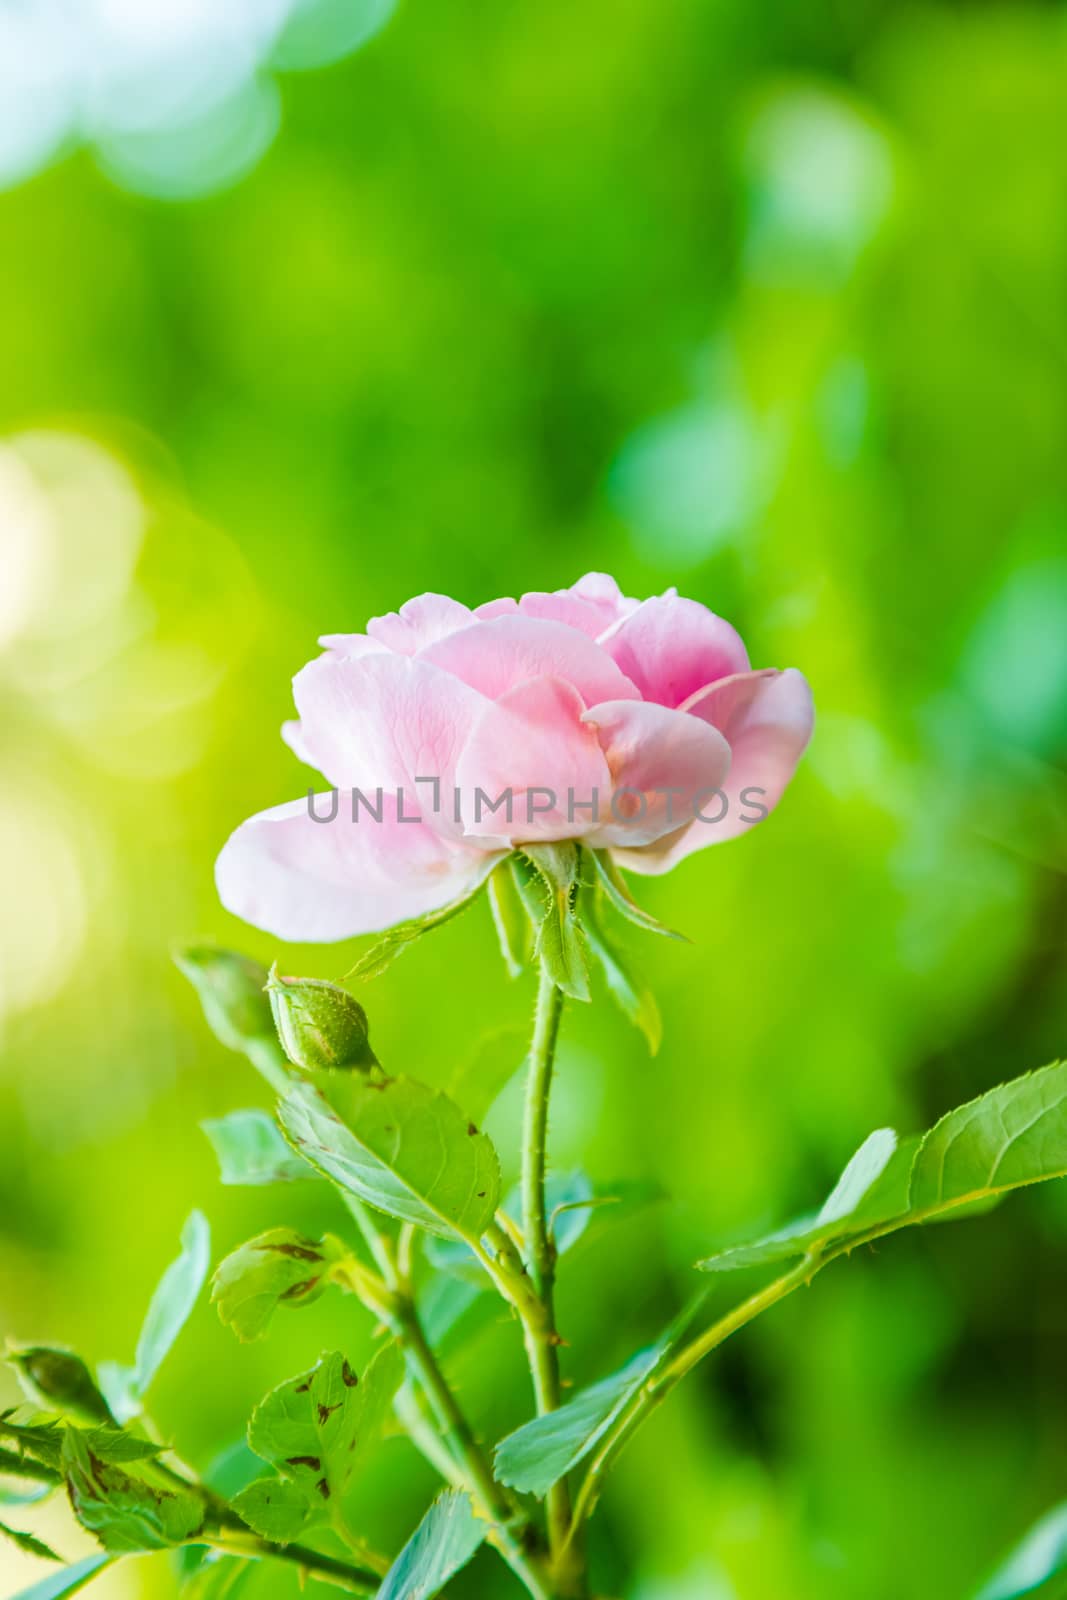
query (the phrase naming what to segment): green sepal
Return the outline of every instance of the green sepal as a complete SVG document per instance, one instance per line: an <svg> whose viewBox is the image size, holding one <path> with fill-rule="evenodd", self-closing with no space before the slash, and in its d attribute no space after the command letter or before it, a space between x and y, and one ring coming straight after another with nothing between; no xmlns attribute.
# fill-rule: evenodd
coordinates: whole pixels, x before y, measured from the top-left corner
<svg viewBox="0 0 1067 1600"><path fill-rule="evenodd" d="M489 877L487 891L492 917L502 956L509 976L513 978L518 977L530 961L533 945L529 920L508 860L499 864Z"/></svg>
<svg viewBox="0 0 1067 1600"><path fill-rule="evenodd" d="M624 1014L644 1035L651 1055L657 1055L662 1039L662 1021L657 1002L651 988L606 932L600 919L596 892L585 891L580 902L580 913L587 944L600 966L610 993Z"/></svg>
<svg viewBox="0 0 1067 1600"><path fill-rule="evenodd" d="M681 942L692 943L687 936L669 928L638 904L633 898L619 869L607 850L587 852L592 858L599 881L616 911L627 920L649 932Z"/></svg>
<svg viewBox="0 0 1067 1600"><path fill-rule="evenodd" d="M577 845L564 843L544 845L524 845L521 853L513 857L513 875L520 896L535 927L535 953L544 970L556 985L571 998L587 1002L591 998L580 926L575 916L574 905L579 878L581 857Z"/></svg>
<svg viewBox="0 0 1067 1600"><path fill-rule="evenodd" d="M345 975L346 979L365 981L377 977L387 970L394 960L420 938L458 916L472 904L486 886L484 876L471 891L444 906L425 915L399 924L388 930L380 940L360 958ZM486 877L491 868L487 864Z"/></svg>

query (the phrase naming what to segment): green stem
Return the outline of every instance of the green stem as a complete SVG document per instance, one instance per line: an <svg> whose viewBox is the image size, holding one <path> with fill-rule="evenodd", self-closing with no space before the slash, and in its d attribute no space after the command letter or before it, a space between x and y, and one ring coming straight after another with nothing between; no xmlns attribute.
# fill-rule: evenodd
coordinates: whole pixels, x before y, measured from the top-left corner
<svg viewBox="0 0 1067 1600"><path fill-rule="evenodd" d="M249 1559L271 1559L290 1563L318 1580L359 1595L374 1596L380 1587L380 1575L298 1545L277 1545L254 1535L225 1530L202 1536L215 1548Z"/></svg>
<svg viewBox="0 0 1067 1600"><path fill-rule="evenodd" d="M673 1359L647 1379L634 1399L601 1443L585 1475L575 1501L572 1538L594 1509L604 1477L634 1433L681 1380L701 1361L734 1333L812 1279L825 1261L807 1255L798 1265L749 1298L683 1347Z"/></svg>
<svg viewBox="0 0 1067 1600"><path fill-rule="evenodd" d="M414 1373L425 1392L447 1446L463 1468L466 1482L478 1509L493 1524L489 1538L536 1600L555 1600L540 1562L529 1552L515 1528L516 1513L493 1476L489 1464L431 1350L412 1302L402 1298L398 1306L396 1331Z"/></svg>
<svg viewBox="0 0 1067 1600"><path fill-rule="evenodd" d="M523 1128L521 1185L524 1239L529 1277L541 1312L538 1317L523 1316L526 1349L532 1375L538 1414L542 1416L559 1408L561 1397L558 1348L561 1341L555 1324L554 1291L556 1252L550 1231L545 1198L545 1182L549 1097L564 996L544 968L540 972L533 1037L530 1051ZM564 1477L549 1490L546 1502L549 1543L563 1594L583 1594L584 1579L577 1559L566 1572L559 1564L559 1558L570 1546L571 1515L570 1488Z"/></svg>

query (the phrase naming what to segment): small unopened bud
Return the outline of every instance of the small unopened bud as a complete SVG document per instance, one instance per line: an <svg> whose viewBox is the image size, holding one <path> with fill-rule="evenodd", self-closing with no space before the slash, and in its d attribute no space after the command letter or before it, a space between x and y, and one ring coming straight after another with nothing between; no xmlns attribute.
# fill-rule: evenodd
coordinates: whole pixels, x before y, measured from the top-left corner
<svg viewBox="0 0 1067 1600"><path fill-rule="evenodd" d="M22 1387L28 1398L46 1411L55 1412L82 1422L114 1425L115 1419L84 1361L72 1352L54 1347L8 1347L6 1358L15 1369Z"/></svg>
<svg viewBox="0 0 1067 1600"><path fill-rule="evenodd" d="M175 964L194 986L200 999L207 1022L218 1039L228 1048L245 1052L251 1044L263 1039L274 1040L274 1028L270 1003L265 992L268 974L260 964L237 953L211 946L198 946L181 949L174 954Z"/></svg>
<svg viewBox="0 0 1067 1600"><path fill-rule="evenodd" d="M283 978L273 968L267 986L279 1039L286 1054L294 1065L308 1071L323 1069L350 1069L367 1071L378 1063L369 1042L367 1018L362 1006L343 988L324 980Z"/></svg>

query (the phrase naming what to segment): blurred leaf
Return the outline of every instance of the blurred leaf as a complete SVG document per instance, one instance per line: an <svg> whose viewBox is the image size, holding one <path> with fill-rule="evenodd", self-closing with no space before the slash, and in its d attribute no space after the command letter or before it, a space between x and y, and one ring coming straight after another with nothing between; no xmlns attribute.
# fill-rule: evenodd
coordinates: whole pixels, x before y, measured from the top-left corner
<svg viewBox="0 0 1067 1600"><path fill-rule="evenodd" d="M211 1551L207 1553L195 1570L183 1584L182 1593L184 1600L231 1600L245 1584L255 1571L256 1562Z"/></svg>
<svg viewBox="0 0 1067 1600"><path fill-rule="evenodd" d="M1039 1590L1050 1580L1067 1573L1067 1503L1050 1511L1034 1525L996 1573L973 1595L973 1600L1015 1600Z"/></svg>
<svg viewBox="0 0 1067 1600"><path fill-rule="evenodd" d="M288 1228L275 1228L250 1240L224 1259L213 1276L212 1299L224 1324L232 1328L241 1341L252 1341L263 1337L279 1305L294 1307L306 1305L318 1298L329 1284L331 1271L348 1253L343 1243L330 1234L315 1242Z"/></svg>
<svg viewBox="0 0 1067 1600"><path fill-rule="evenodd" d="M80 1523L97 1537L105 1549L118 1554L169 1548L192 1539L203 1526L204 1504L194 1492L163 1490L106 1463L92 1451L84 1435L75 1429L67 1429L64 1437L63 1463L71 1504Z"/></svg>
<svg viewBox="0 0 1067 1600"><path fill-rule="evenodd" d="M101 1364L99 1371L102 1386L112 1410L121 1422L139 1414L144 1396L195 1305L210 1266L210 1229L202 1213L194 1211L186 1221L181 1234L182 1253L166 1270L152 1298L139 1339L133 1368L126 1368L114 1363Z"/></svg>
<svg viewBox="0 0 1067 1600"><path fill-rule="evenodd" d="M607 851L590 851L599 880L607 897L618 912L627 920L647 931L681 942L689 943L687 936L670 929L639 905L632 897L619 869Z"/></svg>
<svg viewBox="0 0 1067 1600"><path fill-rule="evenodd" d="M466 1110L473 1121L481 1124L499 1095L525 1063L528 1042L526 1030L513 1027L502 1027L484 1035L472 1051L454 1070L446 1086L449 1097Z"/></svg>
<svg viewBox="0 0 1067 1600"><path fill-rule="evenodd" d="M430 1600L473 1556L486 1538L489 1525L475 1517L467 1495L460 1490L450 1490L438 1496L386 1575L378 1592L377 1600Z"/></svg>
<svg viewBox="0 0 1067 1600"><path fill-rule="evenodd" d="M113 1563L115 1557L105 1554L94 1554L75 1564L65 1568L60 1573L53 1573L16 1595L11 1600L63 1600L88 1584L94 1576Z"/></svg>
<svg viewBox="0 0 1067 1600"><path fill-rule="evenodd" d="M420 1318L427 1341L436 1349L454 1333L473 1305L481 1299L490 1286L488 1278L483 1274L483 1282L479 1284L462 1277L455 1277L442 1273L435 1276L427 1286L419 1301Z"/></svg>
<svg viewBox="0 0 1067 1600"><path fill-rule="evenodd" d="M12 1542L26 1554L62 1563L63 1558L43 1542L30 1533L14 1529L0 1521L0 1535Z"/></svg>
<svg viewBox="0 0 1067 1600"><path fill-rule="evenodd" d="M266 987L269 973L260 964L236 952L213 946L191 946L174 952L175 964L196 990L208 1025L215 1036L226 1048L244 1054L276 1092L284 1093L288 1077L288 1067L278 1040Z"/></svg>
<svg viewBox="0 0 1067 1600"><path fill-rule="evenodd" d="M594 895L586 894L581 903L581 919L587 942L599 962L610 992L624 1014L643 1033L652 1056L657 1055L662 1039L662 1022L655 996L646 981L635 970L631 960L622 954L603 929L598 916Z"/></svg>
<svg viewBox="0 0 1067 1600"><path fill-rule="evenodd" d="M293 1087L278 1111L289 1138L304 1157L343 1188L386 1213L440 1235L478 1240L492 1219L499 1197L500 1173L494 1146L448 1096L406 1077L371 1081L355 1074L317 1074L317 1083L328 1077L329 1101L308 1082Z"/></svg>
<svg viewBox="0 0 1067 1600"><path fill-rule="evenodd" d="M250 1109L234 1111L221 1118L202 1122L201 1127L208 1137L219 1160L221 1182L225 1185L245 1185L256 1186L314 1178L315 1174L287 1145L271 1116L266 1111Z"/></svg>
<svg viewBox="0 0 1067 1600"><path fill-rule="evenodd" d="M345 975L346 980L369 980L381 975L412 943L451 920L469 907L483 890L485 882L484 877L472 891L447 905L421 917L398 924L389 930ZM485 868L486 876L491 869L491 859Z"/></svg>
<svg viewBox="0 0 1067 1600"><path fill-rule="evenodd" d="M515 884L514 876L506 860L495 867L489 878L487 893L500 948L509 976L518 977L524 969L531 953L531 945L529 921Z"/></svg>
<svg viewBox="0 0 1067 1600"><path fill-rule="evenodd" d="M290 1479L275 1476L255 1480L232 1500L233 1509L257 1534L283 1545L292 1542L323 1509L321 1497L314 1502L307 1488Z"/></svg>
<svg viewBox="0 0 1067 1600"><path fill-rule="evenodd" d="M1057 1063L1000 1086L947 1114L923 1137L906 1141L897 1149L890 1129L872 1134L850 1162L822 1211L758 1242L721 1252L699 1263L699 1269L713 1272L763 1264L803 1254L822 1255L829 1249L838 1251L869 1232L880 1235L907 1226L970 1213L1014 1188L1067 1175L1067 1064Z"/></svg>

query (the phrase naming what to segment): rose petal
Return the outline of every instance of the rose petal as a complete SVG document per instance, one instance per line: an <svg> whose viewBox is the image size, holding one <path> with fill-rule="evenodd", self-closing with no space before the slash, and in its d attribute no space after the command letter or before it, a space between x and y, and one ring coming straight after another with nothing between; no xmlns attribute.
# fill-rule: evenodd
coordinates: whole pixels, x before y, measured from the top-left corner
<svg viewBox="0 0 1067 1600"><path fill-rule="evenodd" d="M731 747L731 767L723 788L729 807L721 820L711 820L720 808L709 803L704 809L709 821L698 820L642 850L614 852L619 863L634 872L660 874L697 849L735 837L750 830L778 804L810 739L814 717L811 691L804 676L795 669L741 673L700 690L682 706L687 713L720 729Z"/></svg>
<svg viewBox="0 0 1067 1600"><path fill-rule="evenodd" d="M224 907L244 920L288 942L326 942L378 931L441 907L473 890L492 868L497 857L451 843L421 822L400 822L394 799L383 796L380 823L363 808L353 822L350 792L338 794L335 820L317 822L309 813L307 800L298 800L259 814L241 825L228 840L216 862L216 884ZM331 796L318 796L314 803L317 817L331 816Z"/></svg>
<svg viewBox="0 0 1067 1600"><path fill-rule="evenodd" d="M722 734L704 720L648 702L618 701L595 706L584 714L583 721L595 727L609 767L614 798L604 800L600 827L587 838L592 847L617 846L635 849L677 829L683 819L691 819L702 794L711 794L723 785L730 765L730 748Z"/></svg>
<svg viewBox="0 0 1067 1600"><path fill-rule="evenodd" d="M638 689L643 699L675 708L695 692L715 680L749 669L746 648L734 627L699 603L667 594L644 601L633 613L621 620L600 638L601 645Z"/></svg>
<svg viewBox="0 0 1067 1600"><path fill-rule="evenodd" d="M372 639L398 653L409 656L471 622L474 616L470 608L444 595L428 592L409 600L396 612L373 618L367 623L367 633Z"/></svg>
<svg viewBox="0 0 1067 1600"><path fill-rule="evenodd" d="M451 785L458 755L484 703L481 697L458 679L417 658L384 652L351 660L326 655L309 664L294 678L294 696L300 716L299 750L338 787L413 786L416 777L437 778L445 785Z"/></svg>
<svg viewBox="0 0 1067 1600"><path fill-rule="evenodd" d="M518 602L513 599L496 600L477 607L475 613L479 618L488 619L505 615L519 614L537 619L562 622L596 639L617 621L637 609L639 602L623 596L615 580L606 574L588 573L569 588L550 592L531 592L524 594Z"/></svg>
<svg viewBox="0 0 1067 1600"><path fill-rule="evenodd" d="M440 640L420 653L420 659L448 672L494 701L521 683L540 677L557 677L574 686L587 706L609 699L639 698L637 690L615 663L593 640L564 623L512 614L479 621Z"/></svg>
<svg viewBox="0 0 1067 1600"><path fill-rule="evenodd" d="M479 838L509 840L578 838L595 825L591 811L577 809L571 802L588 803L597 795L604 804L610 792L610 775L594 729L582 723L583 702L571 685L556 678L542 677L520 685L485 707L460 757L456 776L467 833ZM504 793L512 796L510 815L506 801L495 814L478 797L479 790L491 803Z"/></svg>

